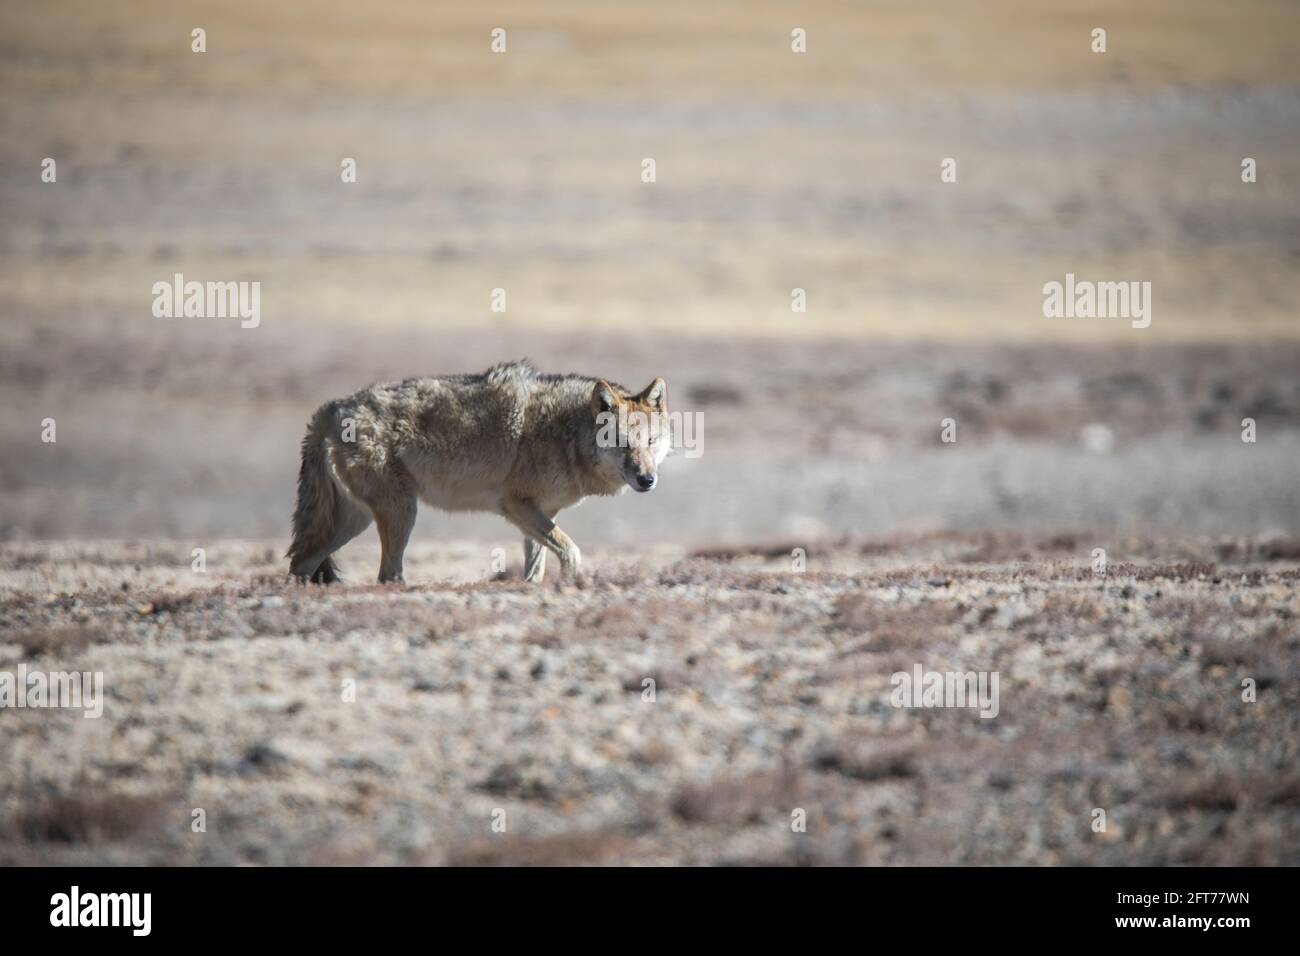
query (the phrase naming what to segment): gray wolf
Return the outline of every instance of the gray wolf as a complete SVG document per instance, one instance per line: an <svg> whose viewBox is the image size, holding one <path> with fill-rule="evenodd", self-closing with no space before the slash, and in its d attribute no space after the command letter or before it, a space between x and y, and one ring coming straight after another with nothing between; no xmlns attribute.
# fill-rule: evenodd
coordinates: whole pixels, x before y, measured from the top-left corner
<svg viewBox="0 0 1300 956"><path fill-rule="evenodd" d="M558 512L588 496L650 491L657 483L659 465L671 451L666 382L660 377L636 395L609 380L570 374L543 374L524 361L500 364L480 374L412 378L397 383L377 384L317 409L303 437L292 543L287 553L293 577L329 584L339 577L332 555L375 521L381 542L380 582L403 580L403 555L417 514L417 500L448 511L486 511L501 515L524 534L524 575L527 581L542 581L547 550L555 552L565 572L575 572L582 561L578 545L554 522Z"/></svg>

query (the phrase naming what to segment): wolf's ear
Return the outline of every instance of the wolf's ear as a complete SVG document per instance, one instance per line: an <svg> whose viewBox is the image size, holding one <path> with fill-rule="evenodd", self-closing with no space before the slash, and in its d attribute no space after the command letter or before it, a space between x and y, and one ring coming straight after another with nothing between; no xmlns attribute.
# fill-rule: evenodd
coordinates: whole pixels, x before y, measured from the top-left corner
<svg viewBox="0 0 1300 956"><path fill-rule="evenodd" d="M602 379L595 384L591 397L591 407L593 416L598 416L604 413L615 411L618 407L620 399L609 383Z"/></svg>
<svg viewBox="0 0 1300 956"><path fill-rule="evenodd" d="M653 410L662 415L667 413L667 388L664 379L657 378L637 397L640 401L650 406Z"/></svg>

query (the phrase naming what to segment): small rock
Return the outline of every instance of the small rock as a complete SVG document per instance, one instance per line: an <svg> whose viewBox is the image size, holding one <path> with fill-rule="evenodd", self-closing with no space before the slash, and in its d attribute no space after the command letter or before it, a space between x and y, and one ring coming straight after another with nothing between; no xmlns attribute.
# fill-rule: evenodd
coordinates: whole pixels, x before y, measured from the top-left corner
<svg viewBox="0 0 1300 956"><path fill-rule="evenodd" d="M1115 686L1110 689L1107 698L1107 710L1121 717L1127 717L1132 713L1133 698L1132 694L1125 686Z"/></svg>

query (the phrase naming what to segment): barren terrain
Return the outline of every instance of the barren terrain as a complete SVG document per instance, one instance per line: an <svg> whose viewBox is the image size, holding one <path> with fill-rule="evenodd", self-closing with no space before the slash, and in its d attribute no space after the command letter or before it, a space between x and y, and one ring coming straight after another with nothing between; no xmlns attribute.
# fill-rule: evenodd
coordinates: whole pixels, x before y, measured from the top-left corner
<svg viewBox="0 0 1300 956"><path fill-rule="evenodd" d="M792 571L789 543L691 554L666 550L635 560L597 550L581 578L532 588L511 577L489 581L482 550L470 545L416 548L408 587L284 585L274 544L225 544L196 575L183 545L7 545L0 553L0 667L102 670L107 700L100 720L70 710L1 712L0 863L589 863L964 864L1300 863L1300 700L1297 689L1300 542L1109 542L1107 575L1096 576L1083 538L969 534L808 543L806 571ZM890 674L914 669L999 672L1000 711L990 720L969 709L899 709L890 705ZM207 832L191 832L194 809L205 811ZM1092 831L1095 808L1106 811L1105 832ZM806 812L806 832L792 831L792 813ZM1257 700L1243 701L1244 679L1255 681Z"/></svg>

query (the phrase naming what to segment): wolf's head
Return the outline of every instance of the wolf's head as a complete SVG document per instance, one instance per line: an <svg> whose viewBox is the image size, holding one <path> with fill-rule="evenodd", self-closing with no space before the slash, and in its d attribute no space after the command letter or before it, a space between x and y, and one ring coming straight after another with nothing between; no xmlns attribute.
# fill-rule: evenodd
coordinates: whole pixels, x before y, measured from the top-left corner
<svg viewBox="0 0 1300 956"><path fill-rule="evenodd" d="M626 395L602 379L596 383L591 393L591 407L595 422L597 466L612 477L616 476L638 492L648 492L656 486L658 465L672 450L672 432L668 418L666 382L657 377L644 391L636 395Z"/></svg>

